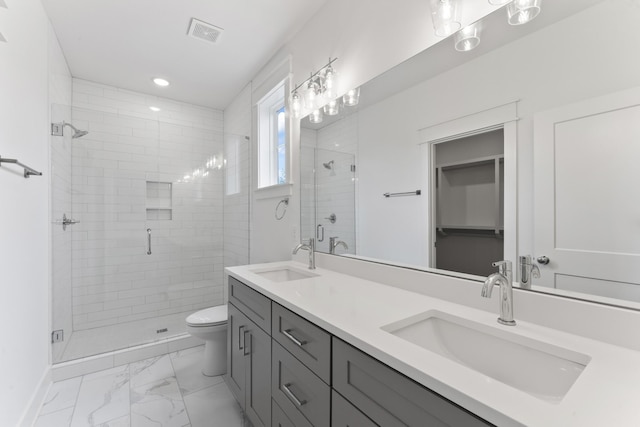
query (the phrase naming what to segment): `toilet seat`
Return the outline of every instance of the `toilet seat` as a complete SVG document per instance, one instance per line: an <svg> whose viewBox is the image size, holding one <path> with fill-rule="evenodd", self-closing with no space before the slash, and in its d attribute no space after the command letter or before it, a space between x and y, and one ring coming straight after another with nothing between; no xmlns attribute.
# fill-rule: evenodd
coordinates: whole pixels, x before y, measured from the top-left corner
<svg viewBox="0 0 640 427"><path fill-rule="evenodd" d="M227 321L228 314L227 305L225 304L201 310L190 315L186 319L187 326L198 327L204 327L225 324Z"/></svg>

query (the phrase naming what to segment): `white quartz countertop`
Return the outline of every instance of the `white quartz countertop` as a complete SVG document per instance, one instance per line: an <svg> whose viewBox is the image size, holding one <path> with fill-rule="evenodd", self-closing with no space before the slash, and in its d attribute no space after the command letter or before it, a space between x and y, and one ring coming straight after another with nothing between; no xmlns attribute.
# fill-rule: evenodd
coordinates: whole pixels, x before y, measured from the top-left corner
<svg viewBox="0 0 640 427"><path fill-rule="evenodd" d="M481 310L324 269L312 270L317 276L298 280L274 282L255 273L283 266L305 271L306 265L292 261L232 267L225 270L232 276L273 300L402 373L408 377L492 423L502 426L640 426L640 352L518 320L515 327L502 326L496 322L497 314ZM385 331L381 327L430 310L436 310L496 328L508 328L508 333L517 334L586 355L591 360L571 388L560 402L549 402L507 385ZM521 369L532 369L528 365Z"/></svg>

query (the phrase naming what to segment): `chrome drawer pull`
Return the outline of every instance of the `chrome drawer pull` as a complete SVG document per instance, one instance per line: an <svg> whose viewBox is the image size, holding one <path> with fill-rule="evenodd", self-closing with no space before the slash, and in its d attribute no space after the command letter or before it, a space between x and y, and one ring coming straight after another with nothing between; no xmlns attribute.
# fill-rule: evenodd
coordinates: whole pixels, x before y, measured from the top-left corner
<svg viewBox="0 0 640 427"><path fill-rule="evenodd" d="M300 340L290 333L294 330L292 329L285 329L287 330L282 330L282 334L284 335L298 346L302 347L303 346L308 342L304 340Z"/></svg>
<svg viewBox="0 0 640 427"><path fill-rule="evenodd" d="M246 326L242 325L238 328L238 348L239 350L243 350L244 346L243 339L244 341L244 337L243 330L245 327ZM242 337L242 341L241 339Z"/></svg>
<svg viewBox="0 0 640 427"><path fill-rule="evenodd" d="M282 385L281 388L283 391L290 399L296 406L301 407L307 403L307 400L300 400L290 389L290 385L291 387L292 383L289 383Z"/></svg>

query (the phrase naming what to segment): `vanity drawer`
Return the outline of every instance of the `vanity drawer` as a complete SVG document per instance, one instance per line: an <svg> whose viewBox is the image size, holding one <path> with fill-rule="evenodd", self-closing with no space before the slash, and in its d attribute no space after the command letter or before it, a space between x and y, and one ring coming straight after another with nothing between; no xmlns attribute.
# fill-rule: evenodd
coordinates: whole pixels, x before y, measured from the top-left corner
<svg viewBox="0 0 640 427"><path fill-rule="evenodd" d="M309 423L316 427L330 427L330 387L274 340L272 346L272 397L288 416L295 426L302 426Z"/></svg>
<svg viewBox="0 0 640 427"><path fill-rule="evenodd" d="M348 344L334 337L333 342L333 387L341 394L376 423L385 427L424 426L485 426L490 424L451 402Z"/></svg>
<svg viewBox="0 0 640 427"><path fill-rule="evenodd" d="M332 427L380 427L372 421L354 406L340 395L340 394L332 390Z"/></svg>
<svg viewBox="0 0 640 427"><path fill-rule="evenodd" d="M269 334L271 330L271 300L263 295L234 278L229 275L229 301L233 303L237 308L263 330Z"/></svg>
<svg viewBox="0 0 640 427"><path fill-rule="evenodd" d="M329 385L331 378L330 372L331 354L331 336L325 331L314 324L283 307L273 302L272 309L272 337L324 381Z"/></svg>
<svg viewBox="0 0 640 427"><path fill-rule="evenodd" d="M272 427L314 427L304 419L304 421L301 425L299 419L297 425L292 422L287 415L279 406L273 399L272 402Z"/></svg>

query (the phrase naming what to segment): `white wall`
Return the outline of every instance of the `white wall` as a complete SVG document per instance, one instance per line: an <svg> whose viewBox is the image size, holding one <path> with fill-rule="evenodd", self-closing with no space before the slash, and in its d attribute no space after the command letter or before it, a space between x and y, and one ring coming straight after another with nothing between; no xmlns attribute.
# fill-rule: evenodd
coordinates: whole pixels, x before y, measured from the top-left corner
<svg viewBox="0 0 640 427"><path fill-rule="evenodd" d="M0 156L15 158L42 172L43 176L23 179L20 168L3 164L0 170L0 191L2 195L0 255L0 270L2 274L2 297L0 301L0 320L5 327L0 345L0 400L2 407L0 414L0 425L12 426L30 423L32 401L36 404L40 393L47 384L50 352L49 309L49 197L50 172L49 163L49 102L64 102L70 99L68 72L46 15L39 0L9 1L7 9L0 8L0 28L8 43L0 43L0 61L3 65L0 74L0 115L2 122L0 129ZM54 74L49 87L49 72Z"/></svg>

